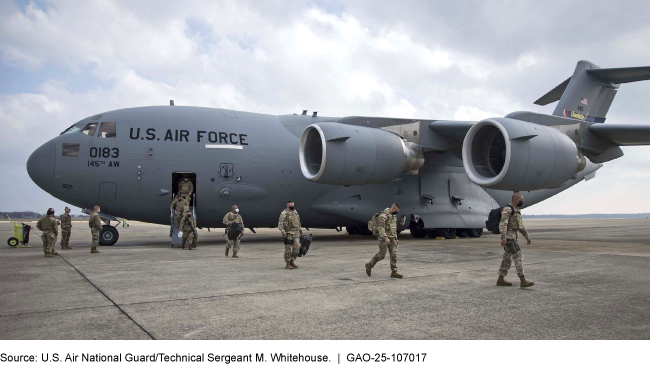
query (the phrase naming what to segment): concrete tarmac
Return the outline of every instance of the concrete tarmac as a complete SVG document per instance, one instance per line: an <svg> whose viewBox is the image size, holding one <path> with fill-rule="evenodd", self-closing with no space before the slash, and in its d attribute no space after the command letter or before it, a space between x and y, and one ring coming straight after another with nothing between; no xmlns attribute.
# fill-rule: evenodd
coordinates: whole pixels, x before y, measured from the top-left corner
<svg viewBox="0 0 650 365"><path fill-rule="evenodd" d="M495 287L502 250L498 236L486 232L481 238L447 240L413 239L407 231L400 234L398 266L405 279L391 279L388 258L378 264L369 278L363 267L379 249L373 237L350 236L330 230L311 230L315 237L308 255L297 260L300 269L284 270L283 246L276 229L260 229L243 237L239 260L224 256L225 242L222 230L200 231L199 249L191 251L169 248L168 227L132 222L130 228L120 228L120 241L114 246L98 248L102 253L90 255L90 232L85 223L74 223L70 250L61 251L57 241L57 258L43 258L41 239L32 233L31 248L10 248L4 241L14 233L11 223L0 222L0 339L442 339L650 339L650 220L589 220L573 219L569 220L526 220L534 244L523 247L526 277L536 283L532 288L520 289L514 266L507 278L514 287Z"/></svg>

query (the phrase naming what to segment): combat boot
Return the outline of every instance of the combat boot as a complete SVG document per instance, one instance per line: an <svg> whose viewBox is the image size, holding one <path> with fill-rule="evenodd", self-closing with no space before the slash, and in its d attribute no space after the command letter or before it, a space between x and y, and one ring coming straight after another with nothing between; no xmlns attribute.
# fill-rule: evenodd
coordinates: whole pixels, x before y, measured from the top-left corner
<svg viewBox="0 0 650 365"><path fill-rule="evenodd" d="M500 275L498 278L496 285L499 286L512 286L512 283L505 281L504 277Z"/></svg>
<svg viewBox="0 0 650 365"><path fill-rule="evenodd" d="M390 277L392 278L396 278L400 279L403 278L403 275L400 274L395 271L392 271Z"/></svg>
<svg viewBox="0 0 650 365"><path fill-rule="evenodd" d="M370 276L371 276L371 272L372 268L371 268L369 263L366 263L365 266L365 270L367 275Z"/></svg>
<svg viewBox="0 0 650 365"><path fill-rule="evenodd" d="M292 259L289 264L295 269L299 268L298 267L293 261Z"/></svg>
<svg viewBox="0 0 650 365"><path fill-rule="evenodd" d="M239 257L236 252L234 254L233 252L232 258L239 258Z"/></svg>
<svg viewBox="0 0 650 365"><path fill-rule="evenodd" d="M53 250L52 255L56 256L59 255L58 252L54 251Z"/></svg>
<svg viewBox="0 0 650 365"><path fill-rule="evenodd" d="M93 247L92 249L91 247L91 253L98 253L100 252L96 249L98 248Z"/></svg>
<svg viewBox="0 0 650 365"><path fill-rule="evenodd" d="M182 248L184 251L185 247L185 243L182 243Z"/></svg>
<svg viewBox="0 0 650 365"><path fill-rule="evenodd" d="M287 262L286 265L285 269L293 269L293 268L289 262Z"/></svg>
<svg viewBox="0 0 650 365"><path fill-rule="evenodd" d="M54 255L50 253L45 253L45 257L47 258L55 256Z"/></svg>
<svg viewBox="0 0 650 365"><path fill-rule="evenodd" d="M228 257L229 255L229 248L226 248L225 251L225 256Z"/></svg>
<svg viewBox="0 0 650 365"><path fill-rule="evenodd" d="M534 285L534 282L530 281L527 281L525 278L525 276L520 276L520 280L521 282L520 287L524 288L526 287L530 287Z"/></svg>

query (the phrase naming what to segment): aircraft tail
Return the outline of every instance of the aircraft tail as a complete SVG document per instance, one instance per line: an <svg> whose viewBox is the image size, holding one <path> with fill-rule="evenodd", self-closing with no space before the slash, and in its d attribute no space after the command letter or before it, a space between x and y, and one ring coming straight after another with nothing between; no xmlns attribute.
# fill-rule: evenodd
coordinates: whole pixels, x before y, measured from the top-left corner
<svg viewBox="0 0 650 365"><path fill-rule="evenodd" d="M573 75L549 92L537 100L534 104L541 105L546 105L559 100L553 115L573 118L585 121L600 123L604 123L606 116L620 84L646 80L650 80L650 66L622 68L601 68L588 61L578 61Z"/></svg>

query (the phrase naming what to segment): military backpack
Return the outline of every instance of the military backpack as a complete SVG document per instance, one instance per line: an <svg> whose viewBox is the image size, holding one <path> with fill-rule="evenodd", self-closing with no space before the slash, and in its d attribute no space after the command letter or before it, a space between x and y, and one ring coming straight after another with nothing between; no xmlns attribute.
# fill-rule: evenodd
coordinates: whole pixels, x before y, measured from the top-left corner
<svg viewBox="0 0 650 365"><path fill-rule="evenodd" d="M488 219L485 223L488 230L494 234L500 234L499 226L501 218L501 214L502 210L506 207L511 207L510 219L514 214L515 210L512 205L506 205L496 209L491 210L489 214Z"/></svg>
<svg viewBox="0 0 650 365"><path fill-rule="evenodd" d="M374 234L372 235L378 236L379 234L378 230L379 224L379 218L381 214L382 213L376 213L368 223L368 229Z"/></svg>

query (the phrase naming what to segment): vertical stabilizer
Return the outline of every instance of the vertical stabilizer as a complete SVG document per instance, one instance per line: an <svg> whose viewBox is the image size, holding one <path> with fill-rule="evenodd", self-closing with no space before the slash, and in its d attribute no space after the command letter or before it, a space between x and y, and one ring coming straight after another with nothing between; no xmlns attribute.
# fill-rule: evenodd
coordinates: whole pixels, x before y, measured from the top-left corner
<svg viewBox="0 0 650 365"><path fill-rule="evenodd" d="M613 68L603 69L588 61L578 61L573 75L534 103L540 105L545 105L560 100L552 115L574 118L585 121L603 123L620 84L650 79L650 67Z"/></svg>

